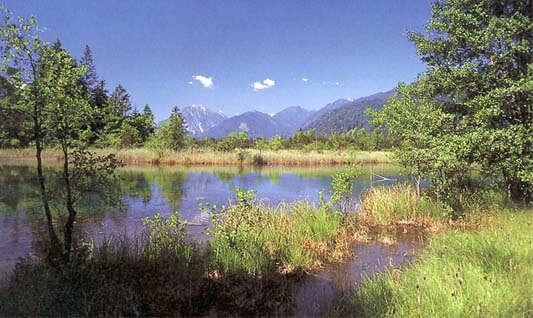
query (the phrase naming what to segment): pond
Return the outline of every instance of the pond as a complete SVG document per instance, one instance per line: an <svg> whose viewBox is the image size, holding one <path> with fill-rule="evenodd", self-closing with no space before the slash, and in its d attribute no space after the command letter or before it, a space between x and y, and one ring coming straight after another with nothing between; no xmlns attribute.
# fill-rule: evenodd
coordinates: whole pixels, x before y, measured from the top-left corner
<svg viewBox="0 0 533 318"><path fill-rule="evenodd" d="M207 202L218 205L229 204L236 187L257 190L256 198L266 205L275 206L280 203L306 200L310 202L318 201L320 191L324 189L327 197L330 190L331 176L343 167L223 167L219 166L185 167L171 166L167 167L127 166L119 170L119 180L113 189L106 189L107 192L116 194L114 203L102 199L103 195L93 194L80 203L76 231L98 239L113 234L131 234L140 231L142 218L148 217L158 212L165 216L169 215L175 211L179 211L183 219L189 222L188 229L189 235L196 240L206 240L204 232L210 225L209 213L201 210L199 204ZM10 270L19 258L27 255L35 250L35 242L45 239L43 214L39 199L39 192L35 175L35 166L26 164L0 163L0 276ZM390 180L384 180L374 175L372 183L389 185L399 178L399 168L389 165L362 166L360 177L354 183L354 195L357 199L371 185L371 171ZM49 176L49 187L53 194L60 195L62 191L57 179L61 167L52 165L46 167L45 173ZM58 216L64 212L56 205L51 204Z"/></svg>

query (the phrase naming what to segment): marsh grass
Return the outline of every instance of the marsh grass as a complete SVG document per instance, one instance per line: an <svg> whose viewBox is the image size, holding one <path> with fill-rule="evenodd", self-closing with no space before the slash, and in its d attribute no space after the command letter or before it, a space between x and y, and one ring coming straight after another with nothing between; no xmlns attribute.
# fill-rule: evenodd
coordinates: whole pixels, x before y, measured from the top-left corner
<svg viewBox="0 0 533 318"><path fill-rule="evenodd" d="M449 205L430 196L423 192L419 197L414 186L408 183L400 183L389 187L375 187L368 190L364 195L361 202L359 218L361 224L371 228L381 228L385 227L397 230L401 228L411 227L428 232L436 232L451 227L475 229L486 224L487 215L502 209L506 206L510 207L516 205L507 199L505 195L499 191L490 189L480 189L474 192L466 192L458 195L456 209L452 209Z"/></svg>
<svg viewBox="0 0 533 318"><path fill-rule="evenodd" d="M376 187L369 189L362 199L361 206L360 217L363 222L370 225L384 226L398 224L400 223L424 226L431 226L448 221L451 215L450 209L445 205L424 195L417 197L415 188L409 184L397 184L391 187Z"/></svg>
<svg viewBox="0 0 533 318"><path fill-rule="evenodd" d="M225 270L243 270L252 274L256 274L271 270L286 274L300 274L321 267L325 262L341 259L351 253L350 246L352 237L349 226L345 226L347 222L340 213L331 210L325 207L316 207L304 202L287 205L282 205L276 209L272 209L253 203L253 191L237 190L237 204L232 206L223 208L220 212L212 214L214 226L211 235L210 245L213 251L215 264Z"/></svg>
<svg viewBox="0 0 533 318"><path fill-rule="evenodd" d="M533 211L529 209L518 211L507 211L490 217L492 225L479 231L463 231L455 229L440 234L431 240L429 247L419 255L414 263L400 268L390 269L380 276L368 279L351 295L344 297L324 314L327 316L388 317L533 317L533 242Z"/></svg>
<svg viewBox="0 0 533 318"><path fill-rule="evenodd" d="M96 154L116 153L117 158L129 164L154 164L177 165L241 165L241 160L243 165L257 165L258 161L253 159L261 157L260 164L271 165L289 165L298 166L321 165L364 164L393 163L393 159L389 152L381 151L325 151L281 150L276 151L266 150L261 151L254 149L237 150L228 152L216 151L205 149L196 149L175 151L165 151L163 155L147 148L117 149L91 149ZM31 149L1 149L0 154L0 160L35 160L35 151ZM51 149L43 152L43 159L49 161L56 161L61 160L60 151ZM247 157L239 158L238 153L246 150Z"/></svg>

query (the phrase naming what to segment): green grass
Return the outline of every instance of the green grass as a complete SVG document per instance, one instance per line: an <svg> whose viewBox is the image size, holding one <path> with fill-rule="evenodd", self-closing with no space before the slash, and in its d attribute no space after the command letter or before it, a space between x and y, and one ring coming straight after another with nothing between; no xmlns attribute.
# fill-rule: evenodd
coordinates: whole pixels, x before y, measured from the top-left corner
<svg viewBox="0 0 533 318"><path fill-rule="evenodd" d="M283 150L274 151L270 150L260 151L256 149L245 149L246 154L243 161L243 165L253 165L254 156L260 155L266 165L290 165L299 166L320 165L363 164L392 163L394 162L390 153L383 151L321 151ZM153 151L146 148L135 148L131 149L92 149L94 153L103 155L111 153L115 153L119 159L129 164L157 164L180 165L241 165L238 156L239 150L228 152L222 152L205 149L183 150L175 152L169 151L161 158ZM35 151L30 148L27 149L0 149L0 160L35 160ZM43 159L47 161L57 161L61 159L61 152L51 149L43 152Z"/></svg>
<svg viewBox="0 0 533 318"><path fill-rule="evenodd" d="M449 220L451 212L446 206L424 195L417 198L416 192L414 187L408 184L398 184L391 187L375 187L368 190L361 203L361 208L360 217L366 224L382 226L398 224L399 223L430 226Z"/></svg>
<svg viewBox="0 0 533 318"><path fill-rule="evenodd" d="M477 232L454 230L450 230L433 238L426 250L419 254L415 262L400 269L391 269L382 275L365 281L354 293L338 301L325 315L330 316L385 317L533 317L533 209L517 211L505 211L488 219L490 226Z"/></svg>
<svg viewBox="0 0 533 318"><path fill-rule="evenodd" d="M298 203L281 206L277 209L271 209L261 206L251 204L252 192L241 191L237 193L239 203L224 210L224 214L215 216L214 225L210 246L213 251L215 264L225 270L244 270L250 273L260 273L270 269L284 273L303 273L322 266L325 262L341 258L349 253L350 239L349 227L345 227L346 223L338 212L332 211L324 207L314 207L306 203Z"/></svg>
<svg viewBox="0 0 533 318"><path fill-rule="evenodd" d="M449 205L430 196L423 191L418 198L415 187L406 183L401 183L390 187L375 187L370 189L365 193L361 202L360 219L362 224L372 227L394 227L398 225L406 225L413 226L434 232L449 227L449 225L475 228L481 223L484 216L502 208L507 205L512 204L503 193L495 190L481 189L473 193L466 192L455 197L459 210L452 209Z"/></svg>

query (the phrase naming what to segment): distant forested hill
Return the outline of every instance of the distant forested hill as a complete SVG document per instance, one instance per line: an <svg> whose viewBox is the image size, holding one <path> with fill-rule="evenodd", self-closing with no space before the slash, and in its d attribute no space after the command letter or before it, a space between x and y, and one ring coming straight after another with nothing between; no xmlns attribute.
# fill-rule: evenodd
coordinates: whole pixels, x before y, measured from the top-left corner
<svg viewBox="0 0 533 318"><path fill-rule="evenodd" d="M379 93L366 97L353 100L346 99L341 102L337 101L337 107L332 108L330 104L326 105L323 109L329 108L326 112L322 112L322 115L306 125L303 129L314 129L316 134L325 135L330 135L334 132L341 133L357 127L358 128L364 128L367 130L371 130L372 126L369 122L369 117L365 114L366 108L372 108L376 110L381 110L384 104L387 102L391 95L395 93L395 89L390 91Z"/></svg>

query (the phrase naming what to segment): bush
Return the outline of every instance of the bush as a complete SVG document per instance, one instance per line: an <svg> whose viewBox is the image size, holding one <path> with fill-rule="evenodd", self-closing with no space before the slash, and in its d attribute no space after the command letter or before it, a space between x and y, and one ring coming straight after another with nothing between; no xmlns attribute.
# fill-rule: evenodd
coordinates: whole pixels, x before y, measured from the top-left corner
<svg viewBox="0 0 533 318"><path fill-rule="evenodd" d="M253 165L259 166L267 164L266 163L266 162L263 157L263 156L258 154L254 154L252 158L252 161Z"/></svg>

